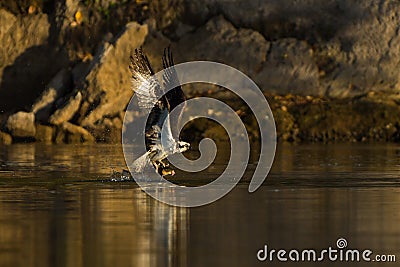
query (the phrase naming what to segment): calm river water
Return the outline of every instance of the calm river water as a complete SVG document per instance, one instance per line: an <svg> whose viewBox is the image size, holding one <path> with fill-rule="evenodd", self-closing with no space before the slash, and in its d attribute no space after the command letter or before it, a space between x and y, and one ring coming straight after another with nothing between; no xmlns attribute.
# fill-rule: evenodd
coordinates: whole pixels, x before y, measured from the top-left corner
<svg viewBox="0 0 400 267"><path fill-rule="evenodd" d="M146 195L133 182L115 183L101 181L110 175L113 169L118 170L125 165L121 147L107 145L85 146L51 146L27 144L0 147L0 266L182 266L399 266L400 258L400 146L395 144L375 145L279 145L273 168L264 185L252 195L247 192L248 183L241 183L225 197L209 205L196 208L177 208L160 203ZM266 245L271 249L299 250L337 248L336 242L340 237L347 240L347 248L373 251L371 258L375 255L395 255L397 263L345 262L332 262L326 259L322 262L279 262L276 257L271 261L260 262L257 258L257 252ZM185 179L206 180L225 166L218 163L204 173L187 175ZM249 178L256 163L249 166Z"/></svg>

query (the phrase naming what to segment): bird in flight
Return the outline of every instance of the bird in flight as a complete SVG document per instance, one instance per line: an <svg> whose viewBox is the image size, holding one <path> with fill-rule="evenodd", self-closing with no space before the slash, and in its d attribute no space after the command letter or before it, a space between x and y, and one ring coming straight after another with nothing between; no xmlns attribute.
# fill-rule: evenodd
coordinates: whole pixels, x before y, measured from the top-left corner
<svg viewBox="0 0 400 267"><path fill-rule="evenodd" d="M129 68L132 75L132 90L135 92L140 110L149 114L145 129L145 135L146 153L134 161L130 167L131 171L138 173L143 172L144 168L151 163L154 167L157 173L163 176L176 174L170 167L166 159L170 155L177 153L181 153L189 149L190 144L179 140L179 134L178 127L182 112L185 104L186 98L179 83L177 73L174 67L174 63L171 51L169 47L163 50L162 64L164 69L162 80L162 84L158 81L147 57L143 52L142 48L136 49L130 57L130 63ZM174 116L170 115L171 111L178 107L178 109ZM167 92L166 92L168 88L173 88ZM161 135L164 136L162 140Z"/></svg>

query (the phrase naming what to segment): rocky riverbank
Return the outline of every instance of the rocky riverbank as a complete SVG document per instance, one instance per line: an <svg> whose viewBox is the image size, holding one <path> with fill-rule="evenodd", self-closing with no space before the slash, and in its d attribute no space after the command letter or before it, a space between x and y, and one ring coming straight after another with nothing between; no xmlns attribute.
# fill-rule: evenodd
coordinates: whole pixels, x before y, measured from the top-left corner
<svg viewBox="0 0 400 267"><path fill-rule="evenodd" d="M399 141L399 97L400 31L400 3L392 1L356 1L332 0L324 3L314 0L290 1L226 1L210 0L198 2L189 0L83 1L74 0L58 1L7 1L0 4L0 143L35 141L53 143L120 142L124 112L132 95L128 65L129 53L136 47L143 46L156 70L160 70L162 49L171 44L177 63L194 60L210 60L225 63L241 70L256 82L263 91L274 113L279 140L292 142L311 141L331 142L346 141ZM253 118L245 106L240 106L227 95L221 97L234 108L246 123L252 138L257 138L257 132ZM221 98L216 88L189 86L184 89L188 96L211 95ZM220 130L200 121L196 126L200 137Z"/></svg>
<svg viewBox="0 0 400 267"><path fill-rule="evenodd" d="M275 120L278 140L285 142L321 142L325 143L340 142L400 142L400 126L398 120L400 113L400 94L370 93L351 99L329 99L321 97L292 95L293 94L280 95L265 93L273 113ZM243 105L237 105L237 100L222 98L225 102L230 104L245 123L251 139L256 141L259 135L258 126L255 118L247 106ZM222 129L211 122L202 121L203 124L191 125L199 130L199 135L195 138L209 137L226 141L226 135L221 134Z"/></svg>
<svg viewBox="0 0 400 267"><path fill-rule="evenodd" d="M269 103L273 113L276 125L278 141L289 142L321 142L325 143L338 142L400 142L400 125L398 121L400 114L400 95L396 94L392 95L372 92L354 99L328 99L320 97L292 95L293 94L281 95L265 93L265 96ZM20 112L8 117L8 124L15 122L15 126L6 126L13 130L8 132L0 131L0 143L9 145L13 142L32 141L51 143L68 143L103 142L114 143L121 142L123 112L117 117L108 120L108 128L101 129L97 132L88 130L84 127L65 121L58 125L35 123L32 113ZM201 119L189 123L184 129L183 133L184 139L190 141L199 140L206 137L219 141L227 141L227 136L222 128L214 122ZM234 98L223 96L219 93L211 92L202 95L219 99L230 105L244 122L251 140L257 142L259 135L258 125L249 108Z"/></svg>

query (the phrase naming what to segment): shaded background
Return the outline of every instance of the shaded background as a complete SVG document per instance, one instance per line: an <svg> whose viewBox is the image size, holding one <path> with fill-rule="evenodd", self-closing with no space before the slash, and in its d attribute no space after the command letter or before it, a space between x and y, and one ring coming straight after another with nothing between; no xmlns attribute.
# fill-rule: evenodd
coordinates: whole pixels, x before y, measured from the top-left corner
<svg viewBox="0 0 400 267"><path fill-rule="evenodd" d="M349 1L340 0L320 1L316 0L288 1L261 0L247 2L232 0L208 0L200 2L187 0L83 1L74 0L58 1L9 1L3 0L0 5L0 142L7 143L26 141L39 141L52 143L101 142L119 142L126 105L133 92L129 88L128 56L133 49L142 46L157 71L161 68L162 49L171 44L177 63L192 60L212 60L233 66L250 76L265 94L271 105L277 122L279 140L294 142L303 141L398 141L400 129L397 118L400 113L398 92L400 51L399 18L400 4L396 1ZM217 98L236 98L225 90L211 86L194 85L183 88L188 96L211 95ZM257 135L253 119L242 104L232 104L246 122L251 136ZM129 114L132 120L136 114Z"/></svg>

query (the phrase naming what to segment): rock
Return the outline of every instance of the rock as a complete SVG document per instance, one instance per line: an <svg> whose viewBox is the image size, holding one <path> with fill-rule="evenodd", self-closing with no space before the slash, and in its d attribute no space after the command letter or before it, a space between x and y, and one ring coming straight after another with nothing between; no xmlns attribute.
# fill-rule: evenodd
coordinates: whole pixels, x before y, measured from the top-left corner
<svg viewBox="0 0 400 267"><path fill-rule="evenodd" d="M4 58L1 62L0 68L1 72L4 67L11 63L22 53L28 48L34 46L41 45L45 43L49 36L49 25L47 17L45 14L41 14L30 16L25 16L17 18L13 15L2 9L0 9L0 49Z"/></svg>
<svg viewBox="0 0 400 267"><path fill-rule="evenodd" d="M77 64L76 64L72 70L71 73L72 79L72 83L75 85L82 87L84 86L84 83L86 76L88 73L90 65L91 65L90 62L81 62Z"/></svg>
<svg viewBox="0 0 400 267"><path fill-rule="evenodd" d="M115 143L121 143L122 137L122 122L120 118L116 117L112 119L106 118L100 123L101 127L95 127L97 128L92 131L92 133L95 137L97 141L101 142L117 144Z"/></svg>
<svg viewBox="0 0 400 267"><path fill-rule="evenodd" d="M82 92L83 98L91 107L91 113L81 119L81 125L87 127L95 128L95 124L104 117L112 117L125 109L133 93L130 89L131 85L130 80L130 74L128 69L129 61L129 52L142 45L148 33L147 26L134 22L128 24L122 33L113 44L106 46L96 55L89 73L86 78L86 86Z"/></svg>
<svg viewBox="0 0 400 267"><path fill-rule="evenodd" d="M36 127L36 131L35 140L39 142L48 143L52 143L54 132L55 132L53 127L39 124L37 124Z"/></svg>
<svg viewBox="0 0 400 267"><path fill-rule="evenodd" d="M71 76L68 70L63 69L57 73L57 74L50 82L47 86L47 88L42 94L36 101L33 105L31 110L35 115L36 121L47 122L51 113L53 110L55 101L64 95L71 84Z"/></svg>
<svg viewBox="0 0 400 267"><path fill-rule="evenodd" d="M71 33L70 29L73 24L77 22L75 16L78 11L80 11L81 12L79 0L66 0L62 2L60 2L55 4L56 11L55 11L58 16L57 21L60 33L60 38L64 39L65 38Z"/></svg>
<svg viewBox="0 0 400 267"><path fill-rule="evenodd" d="M304 41L299 41L293 38L281 39L277 41L271 42L266 41L264 37L257 32L249 29L236 28L221 16L212 19L204 26L199 28L196 32L185 36L176 44L177 61L206 60L221 62L236 68L243 72L256 81L261 90L281 93L279 94L292 93L306 95L323 95L326 91L319 86L319 71L314 59L314 53L310 45ZM196 86L188 87L193 89L199 90L200 86L196 84ZM204 90L210 89L210 85L205 85ZM214 75L223 75L217 73Z"/></svg>
<svg viewBox="0 0 400 267"><path fill-rule="evenodd" d="M58 50L54 45L49 43L50 35L50 25L47 15L42 13L26 16L20 16L15 19L9 14L3 10L0 13L0 20L2 31L0 35L0 109L10 112L23 109L29 108L44 89L44 85L48 83L60 69L68 64L68 59L62 50Z"/></svg>
<svg viewBox="0 0 400 267"><path fill-rule="evenodd" d="M8 134L0 131L0 146L1 144L5 145L9 145L12 144L12 139L11 135Z"/></svg>
<svg viewBox="0 0 400 267"><path fill-rule="evenodd" d="M75 114L79 109L82 99L82 95L79 91L75 96L70 97L70 98L65 104L65 105L54 112L49 119L50 124L58 125L64 122L66 122L70 120Z"/></svg>
<svg viewBox="0 0 400 267"><path fill-rule="evenodd" d="M161 33L157 31L154 30L149 32L143 45L143 50L146 54L148 58L151 63L151 65L155 72L159 72L162 68L163 70L161 56L162 58L163 49L167 47L171 44L171 41ZM175 48L174 51L172 52L175 52Z"/></svg>
<svg viewBox="0 0 400 267"><path fill-rule="evenodd" d="M181 22L178 22L174 30L174 36L173 34L174 39L181 39L184 35L189 34L195 30L195 27L191 26L193 25L188 25Z"/></svg>
<svg viewBox="0 0 400 267"><path fill-rule="evenodd" d="M229 142L229 138L226 131L221 125L217 125L209 128L205 130L203 134L204 138L209 138L217 142Z"/></svg>
<svg viewBox="0 0 400 267"><path fill-rule="evenodd" d="M181 20L186 24L192 25L198 27L203 25L212 17L218 15L219 10L217 8L217 0L208 0L198 1L184 0L184 11L182 14Z"/></svg>
<svg viewBox="0 0 400 267"><path fill-rule="evenodd" d="M8 32L11 27L13 26L17 19L13 14L8 12L4 9L0 9L0 39L2 39L4 35ZM0 60L1 63L4 63L2 62L4 61Z"/></svg>
<svg viewBox="0 0 400 267"><path fill-rule="evenodd" d="M35 118L34 114L20 111L14 114L9 117L6 123L6 127L9 131L13 137L19 137L24 138L29 137L33 137L36 135Z"/></svg>
<svg viewBox="0 0 400 267"><path fill-rule="evenodd" d="M172 50L176 55L177 61L204 60L216 61L227 64L240 70L253 77L257 73L258 73L267 54L270 45L260 33L249 29L236 28L229 22L225 20L222 16L218 16L207 22L207 24L200 28L195 32L184 36L181 40L177 42L176 47Z"/></svg>
<svg viewBox="0 0 400 267"><path fill-rule="evenodd" d="M155 18L158 29L168 32L169 28L173 28L175 23L177 23L177 19L181 16L184 11L184 6L183 0L153 0L149 2L149 8L152 18Z"/></svg>
<svg viewBox="0 0 400 267"><path fill-rule="evenodd" d="M67 137L67 133L62 127L62 125L56 128L56 132L54 140L55 145L56 144L62 144L67 142L66 135Z"/></svg>
<svg viewBox="0 0 400 267"><path fill-rule="evenodd" d="M283 141L294 141L296 137L293 133L296 132L295 120L291 114L281 109L275 109L273 113L274 119L276 123L276 125L277 139Z"/></svg>
<svg viewBox="0 0 400 267"><path fill-rule="evenodd" d="M88 131L82 127L73 124L68 122L64 122L62 125L62 129L67 132L67 142L70 143L83 143L88 142L90 143L95 142L95 138L91 135L89 131Z"/></svg>
<svg viewBox="0 0 400 267"><path fill-rule="evenodd" d="M270 45L261 34L255 31L241 28L237 29L230 23L221 16L212 19L205 25L194 32L185 36L177 42L173 50L174 54L176 58L175 62L181 62L197 60L205 60L218 62L226 64L236 68L253 78L260 72L267 55ZM196 84L195 88L189 85L188 88L199 90L208 90L211 85L203 85ZM224 74L215 73L216 77Z"/></svg>
<svg viewBox="0 0 400 267"><path fill-rule="evenodd" d="M400 62L400 36L398 32L399 24L400 2L388 0L378 1L364 1L328 0L322 2L318 0L264 1L250 1L232 0L226 1L212 0L200 1L184 0L185 12L181 22L199 27L212 17L216 15L222 15L237 28L248 28L257 31L269 40L281 41L290 38L307 42L314 50L313 57L320 73L319 82L319 89L310 90L312 94L320 95L322 93L330 97L341 98L363 95L370 90L392 92L400 90L400 77L398 69ZM303 47L291 49L295 57L299 56L302 61L307 57L304 53ZM315 71L313 67L311 74L313 82L315 79ZM286 76L287 80L293 80L290 76ZM304 91L301 87L294 90ZM312 65L305 63L304 67Z"/></svg>
<svg viewBox="0 0 400 267"><path fill-rule="evenodd" d="M264 91L275 92L281 94L286 94L290 93L300 95L324 95L325 90L319 86L319 72L318 67L315 62L312 48L304 41L299 41L292 38L282 39L271 43L271 48L266 60L263 65L261 72L256 75L255 80L259 87Z"/></svg>
<svg viewBox="0 0 400 267"><path fill-rule="evenodd" d="M338 5L340 9L346 16L342 18L342 27L337 28L334 38L326 45L335 44L340 44L340 50L334 49L327 49L330 53L328 58L333 60L334 67L330 73L324 77L324 82L329 85L328 95L332 97L350 97L363 94L369 91L398 91L400 88L396 87L399 80L399 75L398 66L400 63L400 37L398 33L399 22L398 15L400 11L400 2L386 1L370 1L372 2L358 1L352 3L344 1L338 1ZM322 50L326 47L322 45Z"/></svg>
<svg viewBox="0 0 400 267"><path fill-rule="evenodd" d="M79 9L79 0L66 0L65 3L65 11L64 15L68 18L73 18L76 13Z"/></svg>

